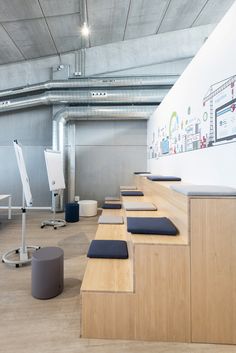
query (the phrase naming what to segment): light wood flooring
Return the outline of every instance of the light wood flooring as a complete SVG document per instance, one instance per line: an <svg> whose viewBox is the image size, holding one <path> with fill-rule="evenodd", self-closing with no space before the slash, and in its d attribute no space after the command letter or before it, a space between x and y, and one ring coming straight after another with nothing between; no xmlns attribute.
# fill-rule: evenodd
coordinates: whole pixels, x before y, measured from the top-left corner
<svg viewBox="0 0 236 353"><path fill-rule="evenodd" d="M27 266L16 269L0 262L0 352L9 353L82 353L86 352L97 353L122 353L140 353L236 353L236 346L211 345L203 344L190 344L124 341L80 339L80 288L86 264L86 254L90 240L94 237L97 227L97 217L82 218L76 223L68 223L66 227L55 230L49 227L41 229L40 222L51 218L51 214L47 212L32 211L27 213L27 245L58 246L64 249L65 257L65 288L62 294L50 300L38 300L31 297L31 267ZM0 257L5 252L20 245L21 229L21 212L13 211L13 220L7 220L7 211L0 210Z"/></svg>

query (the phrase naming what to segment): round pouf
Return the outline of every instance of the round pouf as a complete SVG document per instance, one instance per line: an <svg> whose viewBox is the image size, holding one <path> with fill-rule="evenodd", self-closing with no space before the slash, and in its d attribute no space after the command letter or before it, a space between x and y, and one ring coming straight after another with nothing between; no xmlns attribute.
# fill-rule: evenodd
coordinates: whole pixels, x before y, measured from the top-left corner
<svg viewBox="0 0 236 353"><path fill-rule="evenodd" d="M88 217L92 216L96 216L97 214L97 201L93 200L81 200L83 201L79 201L80 209L80 216Z"/></svg>
<svg viewBox="0 0 236 353"><path fill-rule="evenodd" d="M77 203L68 203L66 204L65 213L65 218L66 222L78 222L79 220L79 204Z"/></svg>
<svg viewBox="0 0 236 353"><path fill-rule="evenodd" d="M63 291L64 283L64 253L62 249L58 247L46 247L38 250L33 253L32 258L32 296L38 299L48 299L54 297L58 295Z"/></svg>

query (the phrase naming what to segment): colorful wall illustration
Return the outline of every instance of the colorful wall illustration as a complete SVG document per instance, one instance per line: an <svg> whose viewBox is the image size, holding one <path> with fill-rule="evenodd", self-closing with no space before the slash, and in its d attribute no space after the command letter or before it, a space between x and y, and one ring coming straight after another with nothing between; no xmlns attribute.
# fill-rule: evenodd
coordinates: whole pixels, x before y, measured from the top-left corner
<svg viewBox="0 0 236 353"><path fill-rule="evenodd" d="M200 116L196 114L190 105L187 105L181 113L177 111L173 111L171 115L165 120L165 124L157 122L157 126L152 133L152 137L148 149L148 155L149 159L157 159L162 156L176 154L214 146L220 144L232 142L236 141L236 74L224 80L211 85L202 100L202 111Z"/></svg>

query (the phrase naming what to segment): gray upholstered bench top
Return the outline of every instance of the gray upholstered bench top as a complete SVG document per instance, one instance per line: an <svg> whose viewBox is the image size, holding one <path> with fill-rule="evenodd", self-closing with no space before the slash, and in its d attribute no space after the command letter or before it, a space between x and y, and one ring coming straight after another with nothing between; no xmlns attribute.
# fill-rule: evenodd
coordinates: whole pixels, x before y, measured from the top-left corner
<svg viewBox="0 0 236 353"><path fill-rule="evenodd" d="M123 224L124 222L123 217L121 216L105 215L101 215L98 220L98 223L101 224Z"/></svg>
<svg viewBox="0 0 236 353"><path fill-rule="evenodd" d="M173 190L188 196L236 196L236 189L234 188L229 187L225 186L209 185L172 185L169 187Z"/></svg>
<svg viewBox="0 0 236 353"><path fill-rule="evenodd" d="M153 203L149 202L123 202L123 206L125 210L130 211L152 211L157 210L157 208Z"/></svg>

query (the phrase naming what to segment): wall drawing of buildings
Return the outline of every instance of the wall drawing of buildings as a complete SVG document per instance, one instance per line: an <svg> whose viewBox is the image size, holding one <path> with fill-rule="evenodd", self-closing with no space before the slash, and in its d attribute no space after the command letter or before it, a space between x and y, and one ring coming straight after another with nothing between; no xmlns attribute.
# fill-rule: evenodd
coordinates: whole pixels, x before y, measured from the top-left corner
<svg viewBox="0 0 236 353"><path fill-rule="evenodd" d="M211 146L219 140L217 134L217 125L219 134L219 130L225 130L225 140L230 140L236 133L235 128L236 130L235 101L234 103L235 95L235 90L236 74L220 82L211 85L209 91L203 99L203 105L205 109L208 109L209 113L210 120L210 124L209 139L208 146ZM234 131L234 135L230 133ZM231 112L233 114L227 114ZM223 131L220 132L223 133Z"/></svg>
<svg viewBox="0 0 236 353"><path fill-rule="evenodd" d="M158 125L152 136L152 140L148 147L148 155L150 159L156 159L162 156L175 154L210 147L220 143L226 143L236 140L236 100L235 96L236 74L222 81L212 84L202 100L202 110L199 116L195 115L191 106L188 106L185 113L180 115L177 111L172 112L167 125Z"/></svg>

